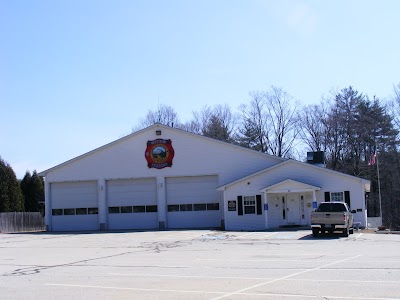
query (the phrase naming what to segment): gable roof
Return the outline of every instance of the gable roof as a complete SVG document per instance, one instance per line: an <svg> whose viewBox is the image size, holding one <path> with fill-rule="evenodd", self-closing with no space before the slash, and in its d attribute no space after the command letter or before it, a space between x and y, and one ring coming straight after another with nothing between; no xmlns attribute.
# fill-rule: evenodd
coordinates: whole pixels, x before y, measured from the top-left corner
<svg viewBox="0 0 400 300"><path fill-rule="evenodd" d="M186 131L185 130L168 126L158 123L157 123L150 126L140 130L132 133L121 138L90 151L85 153L81 155L66 161L53 167L38 173L39 176L46 176L46 174L64 166L84 158L93 154L97 152L108 148L118 144L135 137L148 131L156 129L166 129L171 130L195 137L201 139L212 141L213 143L217 143L222 144L229 147L233 147L243 151L251 152L253 155L268 156L280 162L285 161L286 159L275 156L248 148L247 148L227 142L215 139L198 134Z"/></svg>
<svg viewBox="0 0 400 300"><path fill-rule="evenodd" d="M225 188L233 185L242 181L244 181L261 174L269 172L275 168L279 168L285 165L290 164L299 164L309 168L326 172L339 176L343 176L353 180L359 180L364 184L370 184L370 181L362 178L346 174L341 172L328 169L324 167L321 167L291 159L286 160L280 163L270 167L249 175L240 179L231 182L219 187L218 188L219 191L223 191Z"/></svg>
<svg viewBox="0 0 400 300"><path fill-rule="evenodd" d="M275 193L278 192L288 192L288 190L287 186L291 187L290 188L290 191L296 192L314 190L320 190L321 188L298 181L290 179L285 180L270 186L260 189L260 192L265 192L270 191Z"/></svg>

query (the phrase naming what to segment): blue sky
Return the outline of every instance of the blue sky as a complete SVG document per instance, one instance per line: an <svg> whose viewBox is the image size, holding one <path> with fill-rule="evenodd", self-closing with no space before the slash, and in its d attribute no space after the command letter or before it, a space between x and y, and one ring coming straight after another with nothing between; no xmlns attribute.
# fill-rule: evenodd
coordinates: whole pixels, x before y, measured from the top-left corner
<svg viewBox="0 0 400 300"><path fill-rule="evenodd" d="M316 104L332 90L352 86L360 92L385 99L393 95L393 85L400 83L400 17L400 1L288 1L230 0L208 1L140 1L62 0L56 1L0 0L0 156L11 165L20 179L27 169L41 171L117 139L128 133L150 109L155 110L159 103L174 107L183 122L191 119L193 111L197 111L206 105L227 104L235 111L239 105L248 101L250 91L267 89L271 84L282 88L303 104Z"/></svg>

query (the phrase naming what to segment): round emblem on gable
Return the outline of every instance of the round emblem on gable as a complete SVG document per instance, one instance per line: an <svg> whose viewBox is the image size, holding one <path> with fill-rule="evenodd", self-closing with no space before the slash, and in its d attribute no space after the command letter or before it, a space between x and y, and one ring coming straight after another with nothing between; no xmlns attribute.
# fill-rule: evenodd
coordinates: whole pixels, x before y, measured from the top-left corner
<svg viewBox="0 0 400 300"><path fill-rule="evenodd" d="M148 168L155 168L160 169L166 167L172 167L172 160L174 156L174 151L171 140L157 139L155 140L147 142L147 147L145 153L145 157L148 163Z"/></svg>
<svg viewBox="0 0 400 300"><path fill-rule="evenodd" d="M168 157L168 152L167 148L163 145L157 145L151 149L151 150L150 154L154 162L158 163L162 163L166 161Z"/></svg>

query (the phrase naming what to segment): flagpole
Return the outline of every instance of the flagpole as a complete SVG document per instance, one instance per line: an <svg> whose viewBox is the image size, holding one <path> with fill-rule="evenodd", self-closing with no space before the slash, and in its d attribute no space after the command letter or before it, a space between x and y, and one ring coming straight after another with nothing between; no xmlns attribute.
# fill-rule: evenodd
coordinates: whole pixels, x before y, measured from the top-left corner
<svg viewBox="0 0 400 300"><path fill-rule="evenodd" d="M383 225L382 209L381 192L380 176L379 165L378 151L376 150L375 154L376 154L377 171L378 183L378 191L379 205L380 211L381 225Z"/></svg>

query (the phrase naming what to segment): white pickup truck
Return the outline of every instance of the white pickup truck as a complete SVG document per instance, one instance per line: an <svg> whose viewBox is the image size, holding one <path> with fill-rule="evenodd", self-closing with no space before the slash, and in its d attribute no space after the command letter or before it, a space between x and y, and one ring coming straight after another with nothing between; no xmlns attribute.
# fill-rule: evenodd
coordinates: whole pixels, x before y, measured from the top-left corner
<svg viewBox="0 0 400 300"><path fill-rule="evenodd" d="M355 210L350 212L348 207L346 203L342 202L321 202L318 207L317 210L311 213L311 224L313 237L318 237L318 233L326 233L324 232L332 233L335 231L339 231L343 233L343 236L347 237L351 234L353 234L353 215L356 211Z"/></svg>

